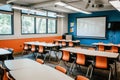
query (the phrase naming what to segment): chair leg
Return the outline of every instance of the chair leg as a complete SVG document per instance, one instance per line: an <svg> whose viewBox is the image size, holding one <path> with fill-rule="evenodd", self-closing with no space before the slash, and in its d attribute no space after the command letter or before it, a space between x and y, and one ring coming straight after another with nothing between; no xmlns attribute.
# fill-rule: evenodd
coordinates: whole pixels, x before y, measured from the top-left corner
<svg viewBox="0 0 120 80"><path fill-rule="evenodd" d="M89 67L88 65L86 76L87 78L89 73L90 68L91 64Z"/></svg>
<svg viewBox="0 0 120 80"><path fill-rule="evenodd" d="M76 62L73 62L70 67L68 74L70 74L70 71L72 75L75 67L75 65L74 67L75 63Z"/></svg>
<svg viewBox="0 0 120 80"><path fill-rule="evenodd" d="M111 80L111 76L112 68L110 67L109 77L108 80Z"/></svg>
<svg viewBox="0 0 120 80"><path fill-rule="evenodd" d="M93 66L90 73L90 76L89 76L91 80L93 74L94 68Z"/></svg>
<svg viewBox="0 0 120 80"><path fill-rule="evenodd" d="M45 62L47 55L45 54L44 58L44 62Z"/></svg>

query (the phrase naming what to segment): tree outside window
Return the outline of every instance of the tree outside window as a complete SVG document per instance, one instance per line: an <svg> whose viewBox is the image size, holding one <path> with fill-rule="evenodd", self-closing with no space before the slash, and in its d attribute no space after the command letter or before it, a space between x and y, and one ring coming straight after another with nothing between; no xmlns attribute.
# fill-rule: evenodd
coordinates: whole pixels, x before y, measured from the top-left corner
<svg viewBox="0 0 120 80"><path fill-rule="evenodd" d="M9 14L4 14L0 13L0 34L12 34L12 30L11 21L11 15Z"/></svg>
<svg viewBox="0 0 120 80"><path fill-rule="evenodd" d="M34 27L35 29L34 24L34 17L29 17L31 16L27 17L29 16L22 16L22 33L34 33Z"/></svg>

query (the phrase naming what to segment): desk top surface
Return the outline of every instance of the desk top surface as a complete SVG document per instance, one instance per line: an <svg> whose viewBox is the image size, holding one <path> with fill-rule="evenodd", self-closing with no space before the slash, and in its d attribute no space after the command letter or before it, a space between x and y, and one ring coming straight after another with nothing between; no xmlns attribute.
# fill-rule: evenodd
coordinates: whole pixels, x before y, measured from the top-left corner
<svg viewBox="0 0 120 80"><path fill-rule="evenodd" d="M7 68L7 69L12 70L23 69L24 68L35 67L32 65L36 65L40 64L30 59L24 58L26 59L22 59L10 60L5 60L4 63Z"/></svg>
<svg viewBox="0 0 120 80"><path fill-rule="evenodd" d="M63 51L68 51L74 53L79 53L91 56L101 56L111 58L118 58L119 54L119 53L106 52L102 51L97 51L85 49L77 48L71 47L67 47L69 48L65 48L59 49Z"/></svg>
<svg viewBox="0 0 120 80"><path fill-rule="evenodd" d="M0 55L12 54L11 53L11 52L5 49L1 48L0 49Z"/></svg>
<svg viewBox="0 0 120 80"><path fill-rule="evenodd" d="M10 67L8 68L15 67L13 68L15 69L10 71L11 77L12 75L14 79L19 80L40 80L38 79L45 80L75 80L65 74L55 69L44 64L37 63L37 62L32 60L26 59L19 59L17 60L7 60L5 61L5 65L8 67L6 68Z"/></svg>
<svg viewBox="0 0 120 80"><path fill-rule="evenodd" d="M116 44L110 43L106 44L108 43L93 43L93 45L98 45L109 46L115 46L120 47L120 44Z"/></svg>
<svg viewBox="0 0 120 80"><path fill-rule="evenodd" d="M52 43L48 43L35 41L36 42L24 42L24 44L32 45L41 46L39 45L43 46L48 47L54 47L59 45L57 45Z"/></svg>
<svg viewBox="0 0 120 80"><path fill-rule="evenodd" d="M60 41L71 42L77 43L81 41L79 40L71 40L59 39L55 39L55 41Z"/></svg>

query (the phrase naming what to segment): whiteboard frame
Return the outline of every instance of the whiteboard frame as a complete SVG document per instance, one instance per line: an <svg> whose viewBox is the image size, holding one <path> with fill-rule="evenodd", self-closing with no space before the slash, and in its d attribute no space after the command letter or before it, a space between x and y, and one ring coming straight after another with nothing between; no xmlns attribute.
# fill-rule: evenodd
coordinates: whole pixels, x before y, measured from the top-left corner
<svg viewBox="0 0 120 80"><path fill-rule="evenodd" d="M106 39L106 35L107 23L107 17L105 16L89 16L87 17L76 17L76 37L79 38L86 38L99 39ZM105 18L105 37L93 36L78 36L77 33L77 19L84 18L98 18L96 17L100 18L101 17Z"/></svg>

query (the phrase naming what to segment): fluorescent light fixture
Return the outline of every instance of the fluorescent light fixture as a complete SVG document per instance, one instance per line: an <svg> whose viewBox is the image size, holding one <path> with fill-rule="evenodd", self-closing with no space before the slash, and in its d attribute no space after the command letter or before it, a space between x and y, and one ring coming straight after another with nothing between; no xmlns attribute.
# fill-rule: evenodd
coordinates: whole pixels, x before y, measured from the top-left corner
<svg viewBox="0 0 120 80"><path fill-rule="evenodd" d="M12 7L13 9L24 10L34 12L39 13L40 12L44 12L42 10L38 10L25 7L19 6L17 6L13 5Z"/></svg>
<svg viewBox="0 0 120 80"><path fill-rule="evenodd" d="M74 7L70 5L60 1L61 2L56 2L55 5L58 5L66 8L69 9L79 12L87 14L91 14L91 12L88 12Z"/></svg>
<svg viewBox="0 0 120 80"><path fill-rule="evenodd" d="M67 4L62 2L56 2L55 5L63 6L67 6Z"/></svg>
<svg viewBox="0 0 120 80"><path fill-rule="evenodd" d="M13 5L12 7L13 9L24 10L30 10L30 8L18 6Z"/></svg>
<svg viewBox="0 0 120 80"><path fill-rule="evenodd" d="M56 14L57 17L66 17L64 15L60 14Z"/></svg>
<svg viewBox="0 0 120 80"><path fill-rule="evenodd" d="M110 0L109 3L119 11L120 11L120 0Z"/></svg>
<svg viewBox="0 0 120 80"><path fill-rule="evenodd" d="M9 0L5 2L8 4L12 2L15 2L17 0Z"/></svg>

